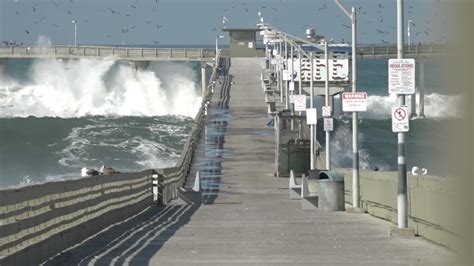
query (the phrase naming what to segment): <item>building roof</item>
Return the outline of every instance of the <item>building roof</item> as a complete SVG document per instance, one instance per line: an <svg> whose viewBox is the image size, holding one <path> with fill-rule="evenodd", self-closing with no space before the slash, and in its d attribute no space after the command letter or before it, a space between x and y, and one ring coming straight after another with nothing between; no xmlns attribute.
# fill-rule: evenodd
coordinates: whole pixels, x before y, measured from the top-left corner
<svg viewBox="0 0 474 266"><path fill-rule="evenodd" d="M252 31L256 32L261 30L257 28L223 28L222 31L230 31L228 32L233 31Z"/></svg>

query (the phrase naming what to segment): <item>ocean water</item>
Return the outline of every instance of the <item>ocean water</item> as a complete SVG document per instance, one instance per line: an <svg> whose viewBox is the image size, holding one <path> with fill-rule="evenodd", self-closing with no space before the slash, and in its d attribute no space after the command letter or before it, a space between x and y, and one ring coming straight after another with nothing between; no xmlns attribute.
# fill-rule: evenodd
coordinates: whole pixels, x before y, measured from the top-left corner
<svg viewBox="0 0 474 266"><path fill-rule="evenodd" d="M0 82L0 188L78 177L83 166L98 168L103 164L111 166L122 172L173 166L178 160L187 135L192 126L193 119L201 104L200 87L200 63L157 62L151 63L148 69L134 72L128 62L109 60L98 61L84 59L67 61L16 59L7 61L5 76Z"/></svg>
<svg viewBox="0 0 474 266"><path fill-rule="evenodd" d="M172 166L178 161L182 147L200 104L200 63L152 63L147 70L140 70L135 74L127 62L117 61L72 60L68 61L15 59L7 61L5 78L0 81L0 188L78 177L82 166L97 168L104 163L124 172ZM445 82L442 59L433 58L426 61L425 76L426 91L425 104L426 119L410 120L410 132L406 134L408 170L414 165L427 168L430 174L444 176L453 175L453 161L446 154L450 147L450 134L460 123L462 97L457 90ZM381 170L397 170L397 137L391 130L390 110L397 100L388 94L387 59L365 59L358 62L358 90L369 93L369 111L360 115L360 168L377 167ZM335 130L331 138L333 167L352 167L351 115L341 113L338 99L336 99ZM325 144L321 121L318 125L318 140ZM316 104L320 106L323 99L316 99Z"/></svg>
<svg viewBox="0 0 474 266"><path fill-rule="evenodd" d="M461 122L463 99L460 90L447 82L447 65L442 57L434 57L426 60L425 65L425 119L418 119L410 120L410 130L406 135L406 159L408 172L413 166L428 168L428 174L442 176L453 176L457 174L455 160L452 156L453 147L451 145L453 133L459 126ZM368 169L379 168L380 170L397 171L397 135L391 131L391 108L397 104L396 96L388 94L388 59L364 59L358 61L358 91L364 91L368 93L369 99L368 111L359 114L359 131L360 167ZM335 101L336 118L335 123L335 130L332 135L331 143L332 151L332 162L334 166L343 167L352 167L352 114L342 114L339 97ZM322 120L318 125L318 138L321 143L325 143L325 137L322 129L323 125ZM406 101L410 113L411 109L410 103L411 96L408 96ZM417 65L416 80L419 87L419 66ZM318 98L317 102L320 106L322 101Z"/></svg>

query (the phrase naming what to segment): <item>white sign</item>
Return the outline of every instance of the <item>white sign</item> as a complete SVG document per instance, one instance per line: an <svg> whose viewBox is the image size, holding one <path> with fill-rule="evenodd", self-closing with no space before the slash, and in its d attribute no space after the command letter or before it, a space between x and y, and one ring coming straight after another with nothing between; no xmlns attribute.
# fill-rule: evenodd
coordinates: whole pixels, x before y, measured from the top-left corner
<svg viewBox="0 0 474 266"><path fill-rule="evenodd" d="M310 125L316 125L317 123L317 109L315 108L308 108L310 109L306 109L306 116L307 124Z"/></svg>
<svg viewBox="0 0 474 266"><path fill-rule="evenodd" d="M253 42L249 42L248 44L248 48L253 48Z"/></svg>
<svg viewBox="0 0 474 266"><path fill-rule="evenodd" d="M341 98L342 96L342 108L343 112L363 112L367 111L368 99L367 93L365 92L343 92Z"/></svg>
<svg viewBox="0 0 474 266"><path fill-rule="evenodd" d="M284 81L288 81L291 80L291 74L290 70L286 70L286 69L282 71L282 77Z"/></svg>
<svg viewBox="0 0 474 266"><path fill-rule="evenodd" d="M415 94L415 59L389 59L389 94Z"/></svg>
<svg viewBox="0 0 474 266"><path fill-rule="evenodd" d="M333 131L334 129L334 127L333 118L324 118L324 131Z"/></svg>
<svg viewBox="0 0 474 266"><path fill-rule="evenodd" d="M294 105L295 111L306 111L306 96L304 95L293 95L294 102L295 106Z"/></svg>
<svg viewBox="0 0 474 266"><path fill-rule="evenodd" d="M349 52L342 52L330 51L328 59L329 59L329 82L348 83L349 81ZM327 68L325 64L325 57L324 53L320 52L316 52L314 55L313 66L313 81L318 82L323 82L326 80L326 76ZM299 81L301 76L302 81L309 82L311 78L311 63L309 59L304 56L301 61L301 68L300 65L300 59L295 58L293 61L294 69L296 76L295 80ZM292 59L291 58L287 59L287 66L292 65Z"/></svg>
<svg viewBox="0 0 474 266"><path fill-rule="evenodd" d="M408 107L406 106L395 106L397 107L392 107L392 130L394 133L403 132L408 132L409 130L409 124Z"/></svg>
<svg viewBox="0 0 474 266"><path fill-rule="evenodd" d="M289 83L289 91L294 91L295 88L294 83L293 81Z"/></svg>
<svg viewBox="0 0 474 266"><path fill-rule="evenodd" d="M331 106L322 106L322 116L325 117L330 117L331 115Z"/></svg>

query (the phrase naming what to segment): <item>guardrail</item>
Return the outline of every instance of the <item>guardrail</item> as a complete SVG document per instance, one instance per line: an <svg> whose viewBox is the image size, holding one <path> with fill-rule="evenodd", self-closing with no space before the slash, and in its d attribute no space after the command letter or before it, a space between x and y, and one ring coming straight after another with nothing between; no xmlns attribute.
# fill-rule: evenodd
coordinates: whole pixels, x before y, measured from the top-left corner
<svg viewBox="0 0 474 266"><path fill-rule="evenodd" d="M215 49L209 48L139 48L119 47L97 46L67 46L63 45L45 46L0 46L0 58L48 58L52 57L61 58L106 58L108 57L120 59L139 60L181 60L212 61L216 54Z"/></svg>
<svg viewBox="0 0 474 266"><path fill-rule="evenodd" d="M205 115L205 104L212 97L212 93L210 93L210 87L213 86L212 82L216 77L217 73L215 68L209 82L206 96L203 98L202 105L195 119L195 123L189 134L185 144L186 149L184 149L181 155L180 160L176 166L176 167L155 170L158 175L158 203L161 205L167 205L172 200L178 198L178 189L185 183L185 178L189 172L195 149L199 141L201 131L206 122Z"/></svg>
<svg viewBox="0 0 474 266"><path fill-rule="evenodd" d="M160 169L151 169L136 173L115 174L108 176L103 175L63 181L51 182L12 189L0 190L0 265L30 265L39 263L70 246L96 233L105 227L129 217L153 205L153 179L158 178L158 203L164 205L177 198L179 187L183 185L190 168L193 155L198 142L200 133L205 123L205 105L212 95L210 88L212 81L216 76L216 69L214 68L206 95L184 146L180 160L175 167Z"/></svg>
<svg viewBox="0 0 474 266"><path fill-rule="evenodd" d="M450 52L449 46L441 45L431 45L418 44L410 46L404 45L404 54L409 57L414 56L424 56L428 55L441 54ZM371 45L373 46L358 46L357 48L358 52L357 52L359 56L366 57L396 57L397 53L397 45L381 46Z"/></svg>

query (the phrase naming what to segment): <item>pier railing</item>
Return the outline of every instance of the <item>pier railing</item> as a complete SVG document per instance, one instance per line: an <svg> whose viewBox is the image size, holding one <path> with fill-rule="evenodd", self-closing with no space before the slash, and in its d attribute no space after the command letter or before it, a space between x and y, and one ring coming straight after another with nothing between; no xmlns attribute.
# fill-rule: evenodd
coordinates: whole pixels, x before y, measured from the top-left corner
<svg viewBox="0 0 474 266"><path fill-rule="evenodd" d="M153 205L153 180L158 179L159 183L158 188L159 194L158 203L165 205L177 197L179 188L183 185L190 168L192 158L205 122L205 113L206 103L210 98L212 93L209 87L216 76L215 67L208 88L199 111L195 118L194 124L185 143L180 160L175 167L160 169L151 169L140 172L97 176L38 184L12 189L0 190L0 265L29 265L36 264L52 256L58 252L96 233L107 226L125 219Z"/></svg>
<svg viewBox="0 0 474 266"><path fill-rule="evenodd" d="M156 61L161 60L212 61L215 57L215 49L209 48L145 48L123 47L99 46L75 46L57 45L43 46L45 45L31 46L25 45L23 46L0 46L0 58L109 58L124 59L141 61L139 60Z"/></svg>
<svg viewBox="0 0 474 266"><path fill-rule="evenodd" d="M186 141L179 161L175 167L160 169L156 169L155 171L157 175L158 183L158 204L165 205L178 197L178 189L184 185L186 177L189 173L194 153L199 141L201 133L205 125L206 121L205 117L206 115L206 105L212 96L210 87L214 85L211 82L215 80L217 73L214 67L207 90L207 93L203 99L200 110L199 111L195 118L195 122L190 132Z"/></svg>
<svg viewBox="0 0 474 266"><path fill-rule="evenodd" d="M406 57L426 56L438 54L443 54L447 53L451 51L448 46L435 44L432 45L424 44L409 45L411 46L405 45L404 48L404 53ZM357 49L358 56L365 57L373 57L388 58L397 56L397 45L384 45L380 46L376 45L365 45L363 46L358 46Z"/></svg>

